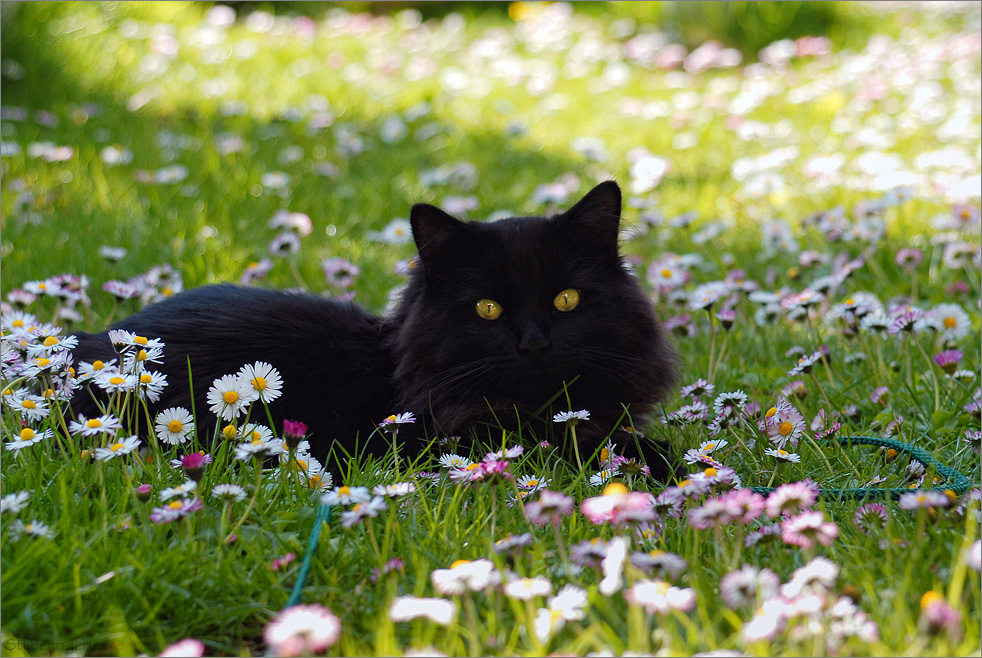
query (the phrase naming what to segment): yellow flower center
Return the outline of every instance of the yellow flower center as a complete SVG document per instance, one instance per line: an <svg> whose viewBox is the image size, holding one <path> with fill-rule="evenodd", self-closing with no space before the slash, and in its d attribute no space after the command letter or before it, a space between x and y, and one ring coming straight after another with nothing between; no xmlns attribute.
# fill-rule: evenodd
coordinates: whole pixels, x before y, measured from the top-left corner
<svg viewBox="0 0 982 658"><path fill-rule="evenodd" d="M957 321L952 317L946 317L943 321L944 327L947 329L954 329L957 325Z"/></svg>
<svg viewBox="0 0 982 658"><path fill-rule="evenodd" d="M146 337L140 336L136 336L133 338L133 342L137 344L145 346L148 344L148 340Z"/></svg>
<svg viewBox="0 0 982 658"><path fill-rule="evenodd" d="M180 501L174 501L170 503L169 502L168 507L173 510L181 509L183 507L183 503Z"/></svg>
<svg viewBox="0 0 982 658"><path fill-rule="evenodd" d="M308 466L307 462L298 459L296 463L297 469L302 471L307 469L309 467Z"/></svg>
<svg viewBox="0 0 982 658"><path fill-rule="evenodd" d="M717 476L718 472L716 468L711 467L706 469L705 468L704 474L708 477L712 477Z"/></svg>
<svg viewBox="0 0 982 658"><path fill-rule="evenodd" d="M257 430L251 431L251 434L253 443L256 444L262 442L262 434Z"/></svg>
<svg viewBox="0 0 982 658"><path fill-rule="evenodd" d="M55 391L51 388L50 388L43 390L42 395L45 399L49 399L55 396Z"/></svg>
<svg viewBox="0 0 982 658"><path fill-rule="evenodd" d="M316 475L311 475L308 479L309 484L310 488L315 489L319 488L321 481L321 476L314 474Z"/></svg>
<svg viewBox="0 0 982 658"><path fill-rule="evenodd" d="M606 496L613 495L620 495L628 493L628 488L624 484L617 482L612 482L606 486L604 490L602 495Z"/></svg>
<svg viewBox="0 0 982 658"><path fill-rule="evenodd" d="M141 374L140 379L140 383L143 384L148 384L152 382L152 376L148 374Z"/></svg>
<svg viewBox="0 0 982 658"><path fill-rule="evenodd" d="M530 480L525 484L527 485L525 486L532 487L538 486L539 482L538 480Z"/></svg>
<svg viewBox="0 0 982 658"><path fill-rule="evenodd" d="M100 370L104 368L105 366L104 362L100 360L97 360L92 363L93 369L94 370Z"/></svg>
<svg viewBox="0 0 982 658"><path fill-rule="evenodd" d="M21 440L30 440L34 438L37 434L30 428L23 428L20 433Z"/></svg>
<svg viewBox="0 0 982 658"><path fill-rule="evenodd" d="M227 404L233 404L238 401L239 397L238 393L235 391L226 391L222 396L223 401Z"/></svg>
<svg viewBox="0 0 982 658"><path fill-rule="evenodd" d="M776 407L772 407L765 412L765 416L769 418L775 415L777 411Z"/></svg>
<svg viewBox="0 0 982 658"><path fill-rule="evenodd" d="M777 455L781 457L786 457L790 454L788 452L782 449L777 449Z"/></svg>
<svg viewBox="0 0 982 658"><path fill-rule="evenodd" d="M125 447L126 446L122 443L117 443L110 446L110 450L114 452L116 452Z"/></svg>
<svg viewBox="0 0 982 658"><path fill-rule="evenodd" d="M385 421L390 423L394 423L397 419L396 415L393 414L386 418Z"/></svg>
<svg viewBox="0 0 982 658"><path fill-rule="evenodd" d="M663 551L658 549L654 549L650 551L649 550L649 555L653 557L659 557L663 555L665 555L665 551Z"/></svg>
<svg viewBox="0 0 982 658"><path fill-rule="evenodd" d="M602 462L604 462L608 460L610 455L610 452L608 448L603 448L600 453L600 458Z"/></svg>
<svg viewBox="0 0 982 658"><path fill-rule="evenodd" d="M466 466L464 470L472 470L476 469L479 465L478 463L473 463L467 466Z"/></svg>
<svg viewBox="0 0 982 658"><path fill-rule="evenodd" d="M102 421L99 419L89 419L86 424L88 428L94 429L102 426Z"/></svg>
<svg viewBox="0 0 982 658"><path fill-rule="evenodd" d="M256 390L261 391L265 390L266 386L266 380L262 377L257 377L252 380L252 385Z"/></svg>
<svg viewBox="0 0 982 658"><path fill-rule="evenodd" d="M58 344L59 342L58 338L54 336L48 336L43 342L44 347L51 347Z"/></svg>
<svg viewBox="0 0 982 658"><path fill-rule="evenodd" d="M36 367L42 368L46 367L51 363L49 359L41 357L35 360Z"/></svg>
<svg viewBox="0 0 982 658"><path fill-rule="evenodd" d="M683 488L693 483L690 479L685 479L683 480L678 482L678 487Z"/></svg>
<svg viewBox="0 0 982 658"><path fill-rule="evenodd" d="M24 400L22 404L23 407L27 409L36 409L37 406L35 402L31 400Z"/></svg>
<svg viewBox="0 0 982 658"><path fill-rule="evenodd" d="M780 434L786 436L790 434L793 430L793 425L789 421L785 421L780 424L779 429Z"/></svg>
<svg viewBox="0 0 982 658"><path fill-rule="evenodd" d="M351 492L349 487L347 486L342 486L338 488L338 495L350 495Z"/></svg>
<svg viewBox="0 0 982 658"><path fill-rule="evenodd" d="M174 294L174 291L172 287L168 286L164 286L161 290L162 294L166 297L168 297Z"/></svg>
<svg viewBox="0 0 982 658"><path fill-rule="evenodd" d="M142 361L147 359L148 357L147 351L142 349L137 353L136 358L137 361Z"/></svg>
<svg viewBox="0 0 982 658"><path fill-rule="evenodd" d="M845 304L849 305L853 305L855 303L854 299L853 299L849 298L851 299L846 300Z"/></svg>
<svg viewBox="0 0 982 658"><path fill-rule="evenodd" d="M716 443L708 443L704 448L704 450L708 452L714 450L716 446Z"/></svg>
<svg viewBox="0 0 982 658"><path fill-rule="evenodd" d="M933 590L929 590L921 597L920 604L923 611L933 604L944 602L944 597L938 592Z"/></svg>
<svg viewBox="0 0 982 658"><path fill-rule="evenodd" d="M224 436L229 439L233 438L237 435L238 431L235 426L230 424L225 427L222 431Z"/></svg>
<svg viewBox="0 0 982 658"><path fill-rule="evenodd" d="M356 503L352 509L352 512L356 512L365 504L363 503Z"/></svg>
<svg viewBox="0 0 982 658"><path fill-rule="evenodd" d="M472 561L464 559L454 561L450 566L450 569L455 569L459 567L470 563Z"/></svg>
<svg viewBox="0 0 982 658"><path fill-rule="evenodd" d="M170 432L175 433L181 432L183 428L183 424L179 420L175 419L169 422L167 427Z"/></svg>
<svg viewBox="0 0 982 658"><path fill-rule="evenodd" d="M13 321L12 326L16 328L21 328L25 325L24 324L23 320L19 319L17 319Z"/></svg>
<svg viewBox="0 0 982 658"><path fill-rule="evenodd" d="M672 274L672 271L666 268L661 271L661 274L663 278L671 278Z"/></svg>
<svg viewBox="0 0 982 658"><path fill-rule="evenodd" d="M124 383L125 379L119 376L115 376L111 378L110 378L109 382L114 385L119 385Z"/></svg>

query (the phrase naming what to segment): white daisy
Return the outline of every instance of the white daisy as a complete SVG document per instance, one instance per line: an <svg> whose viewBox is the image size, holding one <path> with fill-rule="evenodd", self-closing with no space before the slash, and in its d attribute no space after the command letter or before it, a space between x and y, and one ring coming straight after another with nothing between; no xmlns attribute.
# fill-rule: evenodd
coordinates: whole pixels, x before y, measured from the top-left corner
<svg viewBox="0 0 982 658"><path fill-rule="evenodd" d="M145 397L149 402L155 402L160 399L160 395L163 390L168 384L167 379L167 375L154 371L144 371L138 376L137 389L138 395L141 399Z"/></svg>
<svg viewBox="0 0 982 658"><path fill-rule="evenodd" d="M19 450L36 444L54 435L51 429L47 429L41 432L37 432L31 428L27 427L21 429L19 435L19 439L9 442L5 444L5 450L14 451L17 455Z"/></svg>
<svg viewBox="0 0 982 658"><path fill-rule="evenodd" d="M282 379L279 371L267 362L258 361L254 364L243 366L238 373L239 377L251 387L258 398L267 403L271 402L282 395Z"/></svg>
<svg viewBox="0 0 982 658"><path fill-rule="evenodd" d="M161 491L159 495L161 501L165 501L178 496L185 498L189 496L191 492L197 488L197 483L193 480L187 480L187 481L178 486L167 488Z"/></svg>
<svg viewBox="0 0 982 658"><path fill-rule="evenodd" d="M240 502L246 498L247 494L244 488L236 484L220 484L213 487L211 491L211 495L231 503Z"/></svg>
<svg viewBox="0 0 982 658"><path fill-rule="evenodd" d="M93 436L104 433L115 436L116 433L122 426L121 422L109 413L92 419L87 419L80 415L78 421L72 421L69 425L69 432L72 434L80 434L83 436Z"/></svg>
<svg viewBox="0 0 982 658"><path fill-rule="evenodd" d="M931 313L937 324L939 330L945 338L959 340L967 336L971 329L972 324L971 319L965 310L959 304L946 303L935 306Z"/></svg>
<svg viewBox="0 0 982 658"><path fill-rule="evenodd" d="M792 453L779 448L775 449L769 449L765 450L765 454L773 457L779 462L787 462L800 463L801 459L797 453Z"/></svg>
<svg viewBox="0 0 982 658"><path fill-rule="evenodd" d="M502 589L504 594L510 598L520 600L530 600L538 596L548 596L552 591L552 585L550 581L543 577L539 576L532 578L518 578L510 581L505 584Z"/></svg>
<svg viewBox="0 0 982 658"><path fill-rule="evenodd" d="M39 521L35 520L29 523L25 523L18 518L11 524L10 529L11 535L16 539L23 535L28 535L33 537L50 538L54 537L54 531L50 529L47 525Z"/></svg>
<svg viewBox="0 0 982 658"><path fill-rule="evenodd" d="M137 449L140 444L140 440L138 436L134 435L117 441L105 448L96 448L94 452L96 460L101 461L106 461L129 453Z"/></svg>
<svg viewBox="0 0 982 658"><path fill-rule="evenodd" d="M11 514L17 514L21 511L26 508L30 495L30 491L21 491L16 493L5 495L0 500L0 514L8 513Z"/></svg>
<svg viewBox="0 0 982 658"><path fill-rule="evenodd" d="M163 360L163 350L158 347L153 348L134 350L124 354L122 368L123 372L136 373L142 373L148 363L153 363L161 364Z"/></svg>
<svg viewBox="0 0 982 658"><path fill-rule="evenodd" d="M22 418L28 421L38 421L42 420L49 415L50 411L43 397L31 394L22 388L11 395L4 397L4 401L19 413Z"/></svg>
<svg viewBox="0 0 982 658"><path fill-rule="evenodd" d="M156 421L156 430L158 438L163 442L169 445L177 445L185 442L194 430L194 418L184 407L174 407L166 409L158 414Z"/></svg>
<svg viewBox="0 0 982 658"><path fill-rule="evenodd" d="M139 381L138 376L131 374L126 374L106 369L94 378L94 383L100 388L110 393L125 392L135 389Z"/></svg>
<svg viewBox="0 0 982 658"><path fill-rule="evenodd" d="M213 413L225 420L232 421L245 411L249 404L256 400L258 396L250 383L244 380L237 375L225 375L219 379L214 380L212 385L207 394L207 401Z"/></svg>
<svg viewBox="0 0 982 658"><path fill-rule="evenodd" d="M355 487L341 486L321 496L320 500L321 504L333 506L344 505L361 503L369 501L372 497L367 487Z"/></svg>
<svg viewBox="0 0 982 658"><path fill-rule="evenodd" d="M446 453L440 456L439 462L442 467L453 469L464 469L473 464L471 460L456 454L450 453Z"/></svg>
<svg viewBox="0 0 982 658"><path fill-rule="evenodd" d="M579 411L566 411L555 414L553 418L553 422L560 423L572 421L574 423L583 420L589 420L590 414L589 410L581 410Z"/></svg>

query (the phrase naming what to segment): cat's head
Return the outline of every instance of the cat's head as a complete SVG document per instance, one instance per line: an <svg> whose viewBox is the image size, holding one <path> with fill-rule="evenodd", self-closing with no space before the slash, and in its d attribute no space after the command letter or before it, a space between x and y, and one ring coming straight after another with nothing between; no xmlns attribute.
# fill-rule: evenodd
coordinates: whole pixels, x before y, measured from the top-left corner
<svg viewBox="0 0 982 658"><path fill-rule="evenodd" d="M551 217L519 217L490 222L462 222L434 206L419 204L412 208L411 223L419 257L395 315L392 345L397 362L395 380L403 395L402 402L418 414L430 413L442 431L451 431L515 408L535 411L559 393L563 396L557 407L565 410L567 391L575 408L586 408L597 417L619 413L624 402L643 412L673 384L674 357L653 314L651 305L634 276L624 268L617 248L622 195L616 183L604 182L593 189L568 211Z"/></svg>

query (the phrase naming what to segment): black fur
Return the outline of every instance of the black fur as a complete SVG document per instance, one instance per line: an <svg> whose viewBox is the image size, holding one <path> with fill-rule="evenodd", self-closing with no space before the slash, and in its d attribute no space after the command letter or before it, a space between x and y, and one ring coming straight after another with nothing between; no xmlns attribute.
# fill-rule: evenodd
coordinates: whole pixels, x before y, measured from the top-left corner
<svg viewBox="0 0 982 658"><path fill-rule="evenodd" d="M278 427L284 418L308 423L315 456L325 457L335 439L350 450L358 434L362 445L381 419L395 412L413 411L422 422L400 429L400 438L410 441L485 427L532 427L540 438L551 429L551 413L567 409L588 409L592 420L577 425L578 438L590 449L615 428L627 404L633 417L648 412L674 382L675 359L642 289L620 262L617 244L621 197L616 183L599 184L569 211L553 217L511 218L491 223L461 222L432 206L414 205L410 219L420 258L392 316L374 317L360 308L307 295L225 285L208 286L179 294L114 325L166 342L163 367L170 383L154 410L180 405L190 409L187 360L193 374L197 421L215 423L204 397L213 380L260 359L269 362L283 374L284 394L269 406ZM109 359L114 355L107 334L82 335L75 360ZM578 289L582 300L574 310L563 312L554 309L553 297L566 288ZM494 299L505 310L497 320L482 319L474 310L478 298ZM91 412L85 391L76 394L75 411ZM378 433L366 449L381 454L388 444Z"/></svg>

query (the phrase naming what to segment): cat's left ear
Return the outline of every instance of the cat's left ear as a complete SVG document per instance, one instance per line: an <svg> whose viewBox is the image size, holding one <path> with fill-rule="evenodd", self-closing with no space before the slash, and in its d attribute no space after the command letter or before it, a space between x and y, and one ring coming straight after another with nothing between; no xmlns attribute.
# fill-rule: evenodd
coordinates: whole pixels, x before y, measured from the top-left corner
<svg viewBox="0 0 982 658"><path fill-rule="evenodd" d="M590 251L602 257L618 258L618 243L619 225L622 203L620 187L613 181L606 181L596 186L569 210L560 216L561 225L572 234L573 239L583 244L590 245Z"/></svg>

